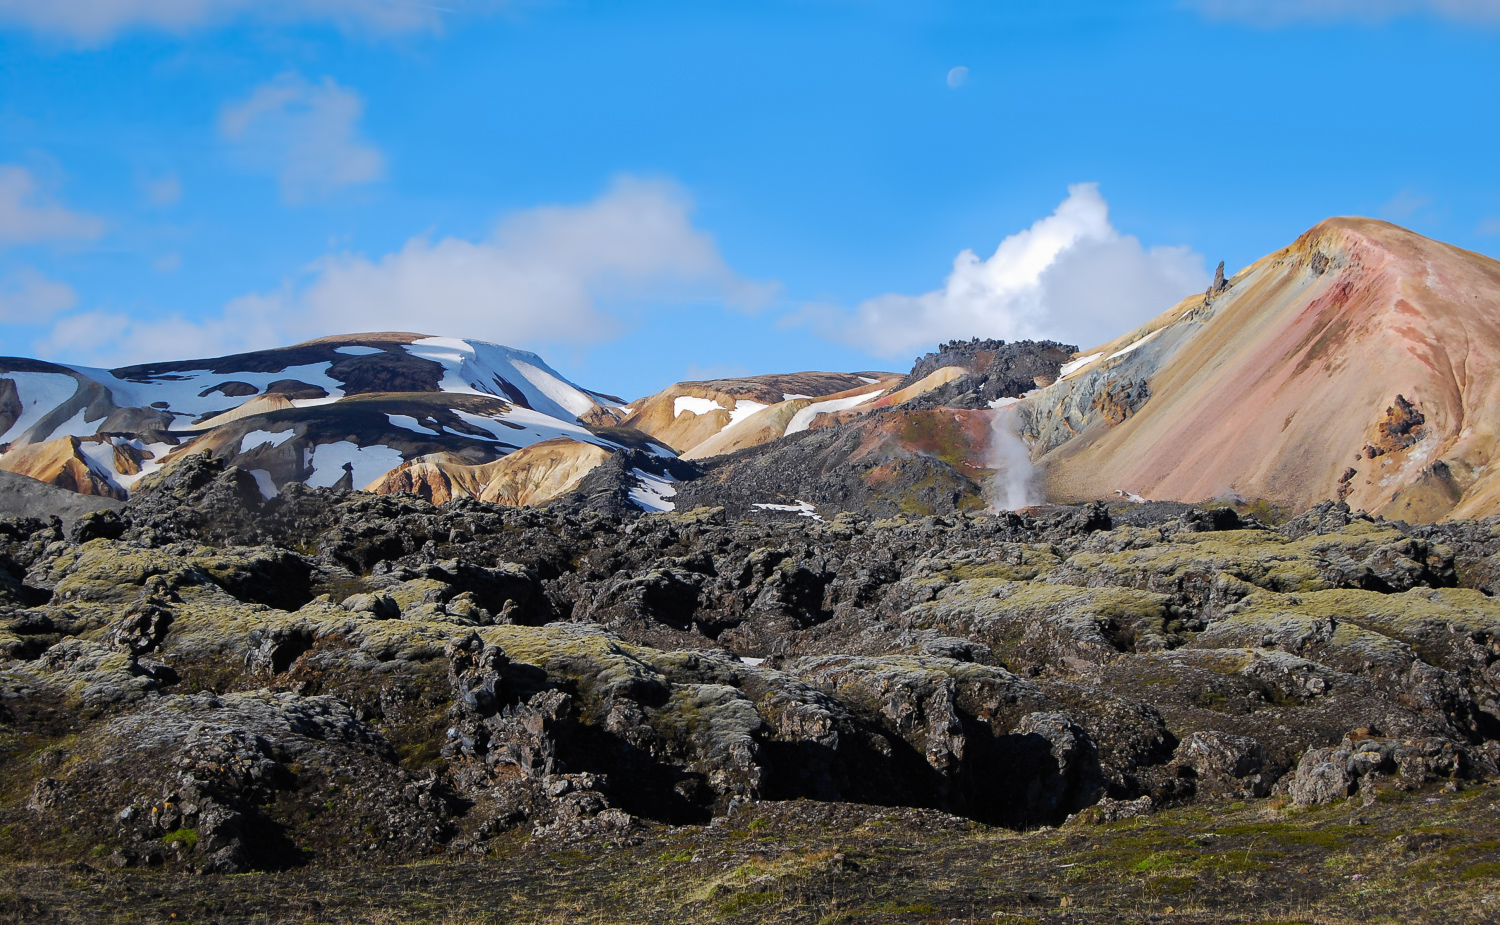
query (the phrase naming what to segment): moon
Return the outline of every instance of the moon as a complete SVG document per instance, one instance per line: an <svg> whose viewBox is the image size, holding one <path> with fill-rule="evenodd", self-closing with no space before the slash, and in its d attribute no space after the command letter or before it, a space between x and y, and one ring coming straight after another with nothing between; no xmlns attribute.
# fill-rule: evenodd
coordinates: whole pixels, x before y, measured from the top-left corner
<svg viewBox="0 0 1500 925"><path fill-rule="evenodd" d="M970 69L966 66L961 65L952 68L947 74L946 81L948 87L956 89L964 84L968 78Z"/></svg>

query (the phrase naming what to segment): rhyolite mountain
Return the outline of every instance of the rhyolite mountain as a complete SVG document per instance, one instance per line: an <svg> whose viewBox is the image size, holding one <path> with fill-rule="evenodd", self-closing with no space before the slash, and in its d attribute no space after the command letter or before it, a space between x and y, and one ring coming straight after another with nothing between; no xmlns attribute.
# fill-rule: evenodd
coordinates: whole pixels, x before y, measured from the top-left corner
<svg viewBox="0 0 1500 925"><path fill-rule="evenodd" d="M679 503L724 505L736 516L786 508L823 517L843 511L933 513L989 508L994 409L1006 404L1032 451L1048 500L1069 502L1125 496L1177 501L1266 501L1293 514L1326 499L1417 523L1500 511L1500 479L1489 466L1500 430L1500 264L1382 222L1348 218L1325 221L1290 245L1114 340L1086 351L1055 343L952 342L918 360L908 374L804 372L682 383L631 402L571 383L534 354L484 342L406 334L361 334L221 358L164 362L107 371L0 357L0 468L85 494L124 499L135 484L203 451L250 472L267 498L291 483L414 494L437 504L462 496L512 504L542 504L608 477L637 507L661 512Z"/></svg>
<svg viewBox="0 0 1500 925"><path fill-rule="evenodd" d="M1049 498L1082 501L1118 489L1155 499L1262 498L1296 511L1328 499L1346 500L1352 507L1417 522L1500 513L1500 474L1491 467L1500 433L1500 262L1434 241L1384 222L1341 217L1321 223L1288 247L1261 259L1208 293L1190 297L1152 321L1078 358L1060 381L1021 404L1026 430L1047 480Z"/></svg>
<svg viewBox="0 0 1500 925"><path fill-rule="evenodd" d="M1491 263L1379 224L1339 220L1107 346L950 341L906 373L805 373L686 383L631 403L569 383L533 354L478 342L397 334L349 336L234 357L102 370L4 360L0 473L0 921L908 921L1118 922L1167 917L1179 922L1493 921L1500 766L1500 523L1458 516L1486 510ZM1054 499L1131 492L1151 499L1070 502L997 513L986 499L997 410L1030 437ZM1157 499L1237 494L1276 502L1256 509ZM476 896L473 916L448 908L457 895Z"/></svg>

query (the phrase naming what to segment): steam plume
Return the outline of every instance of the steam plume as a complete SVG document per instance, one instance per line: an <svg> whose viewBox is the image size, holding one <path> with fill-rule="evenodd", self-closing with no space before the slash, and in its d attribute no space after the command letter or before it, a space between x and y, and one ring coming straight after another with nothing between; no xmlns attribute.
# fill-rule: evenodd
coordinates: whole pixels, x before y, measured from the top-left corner
<svg viewBox="0 0 1500 925"><path fill-rule="evenodd" d="M996 472L989 489L991 507L995 510L1016 510L1043 503L1044 498L1039 486L1038 474L1032 462L1030 449L1020 435L1020 421L1016 404L1000 407L992 420L992 433L990 447L990 465Z"/></svg>

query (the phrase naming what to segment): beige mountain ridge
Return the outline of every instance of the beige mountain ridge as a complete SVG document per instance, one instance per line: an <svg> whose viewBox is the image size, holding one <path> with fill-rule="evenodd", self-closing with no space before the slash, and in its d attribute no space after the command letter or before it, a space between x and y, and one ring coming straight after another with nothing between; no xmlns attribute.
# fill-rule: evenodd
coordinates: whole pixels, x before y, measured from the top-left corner
<svg viewBox="0 0 1500 925"><path fill-rule="evenodd" d="M1321 223L1289 246L1244 269L1219 293L1189 298L1135 331L1083 354L1099 357L1023 403L1028 438L1046 475L1049 499L1067 501L1109 496L1117 487L1153 499L1189 501L1229 497L1266 499L1298 511L1326 499L1344 499L1354 508L1416 522L1500 513L1500 474L1492 469L1500 426L1500 263L1383 222L1359 218L1336 218Z"/></svg>
<svg viewBox="0 0 1500 925"><path fill-rule="evenodd" d="M1079 355L1060 379L1027 395L1017 409L1053 502L1113 498L1121 490L1153 500L1264 499L1295 511L1332 498L1370 512L1417 522L1500 513L1500 480L1491 469L1500 422L1500 263L1380 221L1339 217L1327 220L1207 294L1192 296L1141 327ZM71 369L27 360L3 367L79 377L78 393L0 455L0 468L88 494L122 498L144 469L169 468L185 454L206 451L263 474L267 485L296 479L329 440L381 447L405 459L358 489L417 494L436 503L463 496L517 505L542 503L574 489L624 435L689 459L717 457L902 405L973 372L945 365L903 389L901 374L807 372L681 383L627 405L592 404L568 436L532 442L499 458L493 442L465 445L461 415L503 415L507 397L439 392L431 373L402 350L421 335L375 334L325 339L281 350L298 363L328 357L357 369L361 390L316 407L297 407L292 393L249 386L224 373L223 395L240 403L168 433L151 429L152 408L112 408L107 390ZM988 464L972 439L946 449L926 410L897 426L893 452L962 458L977 479ZM97 436L45 438L45 431L72 416L110 414ZM0 416L8 425L23 413L15 384L0 370Z"/></svg>

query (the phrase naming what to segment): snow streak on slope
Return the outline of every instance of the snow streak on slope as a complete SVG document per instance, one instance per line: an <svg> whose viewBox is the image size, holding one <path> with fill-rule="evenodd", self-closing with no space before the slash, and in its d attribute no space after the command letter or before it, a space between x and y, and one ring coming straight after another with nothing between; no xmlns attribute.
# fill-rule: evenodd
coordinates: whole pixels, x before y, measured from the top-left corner
<svg viewBox="0 0 1500 925"><path fill-rule="evenodd" d="M293 380L322 388L328 393L328 398L294 400L293 405L300 407L328 403L344 396L341 383L327 375L332 363L323 362L290 367L273 372L255 372L249 371L215 372L209 368L173 372L137 379L121 379L109 370L77 366L68 367L108 388L115 404L120 407L146 407L163 402L174 416L187 418L179 424L186 427L191 418L236 407L248 398L232 398L211 389L228 381L245 382L261 393L274 381Z"/></svg>
<svg viewBox="0 0 1500 925"><path fill-rule="evenodd" d="M628 492L632 501L644 510L656 513L673 512L677 506L669 499L678 492L675 486L676 480L669 474L657 475L637 468L631 470L631 475L637 479L639 485Z"/></svg>
<svg viewBox="0 0 1500 925"><path fill-rule="evenodd" d="M79 388L79 382L71 376L59 373L8 372L0 374L0 378L14 380L22 410L21 415L5 433L0 435L0 443L8 443L19 438L50 412L73 397Z"/></svg>
<svg viewBox="0 0 1500 925"><path fill-rule="evenodd" d="M584 427L518 406L513 407L501 417L495 418L454 409L454 414L467 423L490 433L495 441L518 447L522 447L546 440L563 437L580 442L609 446L609 442L593 434Z"/></svg>
<svg viewBox="0 0 1500 925"><path fill-rule="evenodd" d="M538 412L565 421L575 421L598 404L614 404L571 383L551 368L536 354L486 342L433 336L416 341L405 347L413 355L436 362L444 367L445 374L439 386L442 391L493 396L512 401L520 401Z"/></svg>
<svg viewBox="0 0 1500 925"><path fill-rule="evenodd" d="M878 389L869 393L838 399L814 403L798 411L791 420L785 432L786 436L808 430L817 415L821 413L830 413L850 409L879 397L883 393L884 389Z"/></svg>
<svg viewBox="0 0 1500 925"><path fill-rule="evenodd" d="M352 443L342 441L318 445L310 455L309 462L315 473L306 482L311 487L332 487L345 475L346 464L352 471L354 489L361 489L375 481L403 462L401 452L384 445L360 446Z"/></svg>
<svg viewBox="0 0 1500 925"><path fill-rule="evenodd" d="M241 439L240 452L244 453L261 446L269 445L273 447L278 447L295 436L295 431L290 429L279 432L270 432L262 430L258 430L248 433Z"/></svg>
<svg viewBox="0 0 1500 925"><path fill-rule="evenodd" d="M689 412L695 415L701 415L710 413L716 410L726 410L716 399L703 398L694 396L677 396L674 400L674 416L680 416L685 412Z"/></svg>

